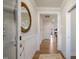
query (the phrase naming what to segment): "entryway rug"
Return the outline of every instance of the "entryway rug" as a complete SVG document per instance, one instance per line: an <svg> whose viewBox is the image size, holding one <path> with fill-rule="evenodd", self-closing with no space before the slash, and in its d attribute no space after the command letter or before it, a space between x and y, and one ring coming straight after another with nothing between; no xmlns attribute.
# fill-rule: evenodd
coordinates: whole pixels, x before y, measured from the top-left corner
<svg viewBox="0 0 79 59"><path fill-rule="evenodd" d="M40 54L39 59L62 59L64 58L60 55L62 54L57 53L59 54Z"/></svg>

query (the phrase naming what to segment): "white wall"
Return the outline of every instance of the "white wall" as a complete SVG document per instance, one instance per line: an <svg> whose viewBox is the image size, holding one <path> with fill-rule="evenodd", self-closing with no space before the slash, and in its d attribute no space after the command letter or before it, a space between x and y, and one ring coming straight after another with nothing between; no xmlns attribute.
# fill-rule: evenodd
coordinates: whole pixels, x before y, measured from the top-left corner
<svg viewBox="0 0 79 59"><path fill-rule="evenodd" d="M66 49L69 49L67 48L66 48L66 44L68 44L66 41L66 15L67 11L71 9L72 6L74 6L76 1L74 0L64 0L62 4L61 5L61 19L62 17L61 22L61 27L62 39L62 45L61 43L62 47L62 51L65 57L67 58L66 55ZM67 54L68 54L68 53L67 52Z"/></svg>
<svg viewBox="0 0 79 59"><path fill-rule="evenodd" d="M37 21L38 23L37 19L36 8L35 9L36 6L34 0L21 0L26 3L26 4L29 8L31 14L32 20L31 28L30 28L29 32L25 33L22 33L22 43L24 47L23 58L21 59L32 59L32 58L34 54L39 48L39 41L38 37L39 39L38 30L37 24L38 26Z"/></svg>

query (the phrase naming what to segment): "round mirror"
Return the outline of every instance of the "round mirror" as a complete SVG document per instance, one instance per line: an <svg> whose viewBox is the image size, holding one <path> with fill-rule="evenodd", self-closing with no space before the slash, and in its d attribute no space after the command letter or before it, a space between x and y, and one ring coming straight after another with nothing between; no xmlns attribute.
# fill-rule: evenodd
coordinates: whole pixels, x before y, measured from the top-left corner
<svg viewBox="0 0 79 59"><path fill-rule="evenodd" d="M23 2L21 2L21 32L26 33L24 32L28 32L31 26L31 15L29 9L25 3Z"/></svg>

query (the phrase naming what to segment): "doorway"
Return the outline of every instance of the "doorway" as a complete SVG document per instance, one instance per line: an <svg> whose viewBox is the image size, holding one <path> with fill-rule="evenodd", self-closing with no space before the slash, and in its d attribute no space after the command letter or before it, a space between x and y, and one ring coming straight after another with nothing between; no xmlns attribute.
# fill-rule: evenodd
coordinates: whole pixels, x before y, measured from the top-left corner
<svg viewBox="0 0 79 59"><path fill-rule="evenodd" d="M76 59L76 5L75 5L68 11L66 17L67 15L66 19L67 17L66 22L66 57L68 58L72 58Z"/></svg>
<svg viewBox="0 0 79 59"><path fill-rule="evenodd" d="M57 27L56 27L57 29L55 29L57 31L57 38L58 40L57 40L57 48L58 50L61 50L61 16L60 16L60 12L52 11L51 13L49 10L47 13L46 11L40 12L38 13L38 29L41 29L41 25L40 25L42 23L41 18L40 16L43 15L43 18L45 16L45 17L48 17L54 15L55 17L57 17L57 20L56 21L57 21L57 25L56 25ZM39 35L41 35L39 37L41 40L40 40L40 45L42 40L44 39L45 36L43 36L44 33L44 31L43 32L41 32L41 30L38 30L39 31ZM52 29L49 30L50 32L47 34L48 37L46 37L47 39L50 38L50 35L49 35ZM49 15L49 16L46 15ZM53 34L53 31L52 34ZM43 21L43 22L45 22ZM41 34L41 33L43 33ZM42 26L43 27L43 26ZM51 28L51 27L50 27ZM41 36L42 35L42 36Z"/></svg>
<svg viewBox="0 0 79 59"><path fill-rule="evenodd" d="M40 17L40 27L41 35L41 39L50 39L50 35L55 35L55 32L57 35L57 28L58 30L57 21L58 23L57 19L57 15L55 14L41 14ZM56 38L57 38L57 37L56 36Z"/></svg>
<svg viewBox="0 0 79 59"><path fill-rule="evenodd" d="M72 8L74 9L70 12L71 14L71 57L77 57L76 56L76 8ZM77 58L75 58L75 59L76 59Z"/></svg>
<svg viewBox="0 0 79 59"><path fill-rule="evenodd" d="M57 51L57 47L58 41L57 43L58 37L58 18L57 14L40 14L40 37L42 44L41 42L42 46L44 45L42 43L45 43L45 47L47 44L47 46L46 50L42 49L41 51L43 52L52 53L56 53Z"/></svg>
<svg viewBox="0 0 79 59"><path fill-rule="evenodd" d="M40 28L41 36L41 40L48 41L46 42L50 44L45 44L50 47L48 47L48 52L51 53L56 53L57 51L57 42L58 38L57 40L58 30L57 32L58 28L57 23L58 25L57 16L56 14L41 14L40 17Z"/></svg>

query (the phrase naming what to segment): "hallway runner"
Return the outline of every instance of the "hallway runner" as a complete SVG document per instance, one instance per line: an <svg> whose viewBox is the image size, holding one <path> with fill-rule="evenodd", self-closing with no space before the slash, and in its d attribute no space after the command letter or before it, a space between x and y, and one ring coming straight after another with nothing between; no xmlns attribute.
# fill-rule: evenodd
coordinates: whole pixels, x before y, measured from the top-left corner
<svg viewBox="0 0 79 59"><path fill-rule="evenodd" d="M41 54L39 57L39 59L63 59L61 55L62 54L57 53L59 54Z"/></svg>

